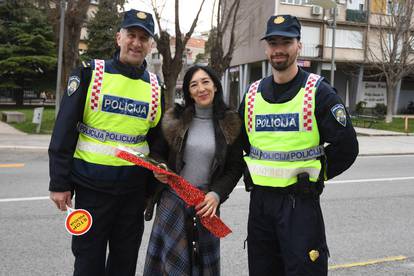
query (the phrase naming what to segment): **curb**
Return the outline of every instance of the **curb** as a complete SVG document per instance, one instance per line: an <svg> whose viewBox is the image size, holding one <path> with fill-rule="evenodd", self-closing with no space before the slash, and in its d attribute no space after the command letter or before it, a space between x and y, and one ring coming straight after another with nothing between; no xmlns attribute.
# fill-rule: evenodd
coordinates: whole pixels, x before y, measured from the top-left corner
<svg viewBox="0 0 414 276"><path fill-rule="evenodd" d="M43 150L47 151L48 149L48 147L42 146L25 146L7 145L0 145L0 150L2 149L19 150Z"/></svg>
<svg viewBox="0 0 414 276"><path fill-rule="evenodd" d="M405 153L366 153L358 154L357 158L361 156L361 157L372 156L399 156L410 155L414 155L414 152L407 152Z"/></svg>
<svg viewBox="0 0 414 276"><path fill-rule="evenodd" d="M357 133L357 136L374 137L391 137L408 136L414 136L414 133L409 133L393 134L375 134L361 133Z"/></svg>

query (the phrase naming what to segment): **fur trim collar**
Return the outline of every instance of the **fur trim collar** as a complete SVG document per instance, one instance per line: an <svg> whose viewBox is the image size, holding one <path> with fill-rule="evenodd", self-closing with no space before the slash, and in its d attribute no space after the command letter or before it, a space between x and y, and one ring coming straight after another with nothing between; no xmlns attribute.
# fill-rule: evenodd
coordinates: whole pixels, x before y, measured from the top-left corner
<svg viewBox="0 0 414 276"><path fill-rule="evenodd" d="M177 118L175 108L169 108L164 115L162 122L162 128L165 138L170 146L173 145L178 138L182 141L187 130L192 120L194 115L193 111L189 108L185 109L181 115L181 116ZM227 144L231 144L235 141L238 136L240 132L241 126L241 121L237 113L229 110L225 112L224 118L218 121L219 126L225 138Z"/></svg>

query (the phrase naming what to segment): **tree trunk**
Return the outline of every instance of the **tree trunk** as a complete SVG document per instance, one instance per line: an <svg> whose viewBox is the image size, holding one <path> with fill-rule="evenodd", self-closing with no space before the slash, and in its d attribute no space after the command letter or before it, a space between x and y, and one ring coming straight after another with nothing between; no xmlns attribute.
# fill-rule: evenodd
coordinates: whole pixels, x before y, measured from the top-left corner
<svg viewBox="0 0 414 276"><path fill-rule="evenodd" d="M71 72L74 68L78 66L79 62L79 46L81 30L84 23L87 17L87 13L90 4L90 0L72 0L68 1L65 15L64 46L64 50L62 66L62 77L61 88L62 92L66 85L67 81Z"/></svg>
<svg viewBox="0 0 414 276"><path fill-rule="evenodd" d="M174 105L176 86L176 82L178 78L178 76L182 68L182 64L177 64L176 62L172 62L174 63L167 64L164 67L164 63L162 68L163 72L169 72L163 74L164 78L165 86L165 102L166 108L170 108Z"/></svg>
<svg viewBox="0 0 414 276"><path fill-rule="evenodd" d="M394 106L395 102L396 84L397 83L391 83L389 86L387 83L387 113L385 118L385 122L387 123L391 123L393 119Z"/></svg>
<svg viewBox="0 0 414 276"><path fill-rule="evenodd" d="M87 13L90 4L90 0L67 0L65 15L63 56L62 60L61 91L65 88L70 73L79 63L79 46L81 31L83 25L87 17ZM49 19L53 27L56 45L59 45L59 35L60 13L60 0L54 1L50 0L40 1L40 2L47 10ZM60 99L56 99L56 101L60 101Z"/></svg>
<svg viewBox="0 0 414 276"><path fill-rule="evenodd" d="M165 83L165 102L166 110L174 105L175 93L176 85L176 81L177 77L174 77L170 75L168 78L164 79Z"/></svg>
<svg viewBox="0 0 414 276"><path fill-rule="evenodd" d="M19 88L15 90L14 94L16 105L16 107L22 107L24 104L24 88Z"/></svg>

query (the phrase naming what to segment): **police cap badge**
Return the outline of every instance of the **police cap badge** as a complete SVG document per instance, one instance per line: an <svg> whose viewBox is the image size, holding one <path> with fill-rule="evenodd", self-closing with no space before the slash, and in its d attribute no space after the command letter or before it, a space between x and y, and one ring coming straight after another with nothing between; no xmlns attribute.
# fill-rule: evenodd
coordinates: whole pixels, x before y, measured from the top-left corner
<svg viewBox="0 0 414 276"><path fill-rule="evenodd" d="M78 76L71 76L68 81L67 90L67 95L70 96L75 92L76 92L79 87L80 83L80 80Z"/></svg>
<svg viewBox="0 0 414 276"><path fill-rule="evenodd" d="M284 22L285 20L286 19L282 16L277 16L274 20L273 22L276 24L280 24Z"/></svg>
<svg viewBox="0 0 414 276"><path fill-rule="evenodd" d="M142 20L145 20L147 16L144 12L138 12L137 15L138 18Z"/></svg>
<svg viewBox="0 0 414 276"><path fill-rule="evenodd" d="M334 117L341 125L345 127L346 125L346 121L347 121L346 117L346 113L345 108L342 104L336 104L335 106L331 108L331 112Z"/></svg>
<svg viewBox="0 0 414 276"><path fill-rule="evenodd" d="M124 29L132 27L138 27L146 31L150 36L154 37L154 23L152 15L149 13L144 12L133 9L130 10L125 12L123 20L121 24L121 28L125 28Z"/></svg>

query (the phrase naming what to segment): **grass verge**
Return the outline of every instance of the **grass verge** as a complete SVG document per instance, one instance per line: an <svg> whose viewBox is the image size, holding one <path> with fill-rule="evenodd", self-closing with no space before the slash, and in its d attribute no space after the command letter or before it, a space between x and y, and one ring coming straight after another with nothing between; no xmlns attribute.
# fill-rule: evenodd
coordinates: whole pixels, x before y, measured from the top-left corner
<svg viewBox="0 0 414 276"><path fill-rule="evenodd" d="M393 119L392 123L385 123L385 121L378 121L371 126L372 129L377 129L391 131L400 132L405 133L405 122L403 118L393 118ZM408 133L414 133L414 118L410 118L409 120L408 118ZM356 119L352 119L354 127L355 126L359 126L363 125L363 121Z"/></svg>
<svg viewBox="0 0 414 276"><path fill-rule="evenodd" d="M21 112L25 114L25 122L21 123L8 123L13 127L23 132L31 134L36 134L36 129L37 125L32 122L34 110L35 106L28 107L17 108L13 107L4 107L0 108L0 112L5 111L16 111ZM55 121L55 109L52 105L52 107L45 107L43 114L41 127L40 134L51 134L52 132Z"/></svg>

